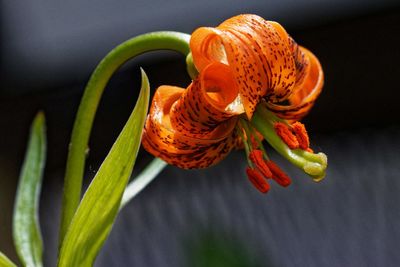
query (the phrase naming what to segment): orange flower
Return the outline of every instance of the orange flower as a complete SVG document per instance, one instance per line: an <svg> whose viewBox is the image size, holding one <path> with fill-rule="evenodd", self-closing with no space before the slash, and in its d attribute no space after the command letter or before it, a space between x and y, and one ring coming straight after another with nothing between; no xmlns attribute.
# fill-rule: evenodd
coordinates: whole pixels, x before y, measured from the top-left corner
<svg viewBox="0 0 400 267"><path fill-rule="evenodd" d="M190 46L194 63L199 73L187 89L171 86L161 86L156 91L144 130L143 145L147 151L173 165L183 168L204 168L215 164L221 160L234 148L245 148L250 167L247 172L251 181L261 191L266 192L270 188L264 182L260 183L260 175L267 179L272 178L282 185L287 186L291 181L268 157L259 139L260 134L280 153L318 181L325 175L326 163L326 155L310 153L307 132L302 124L292 123L303 117L310 109L321 90L323 82L323 74L322 69L316 57L306 49L297 45L294 41L278 23L267 21L255 15L240 15L227 20L215 28L199 28L191 36ZM291 138L291 145L285 137Z"/></svg>
<svg viewBox="0 0 400 267"><path fill-rule="evenodd" d="M298 120L307 113L322 89L323 81L323 74L321 66L317 58L308 50L300 46L291 38L280 24L271 21L267 21L257 15L240 15L227 20L216 28L203 27L196 30L192 35L190 44L194 62L200 72L209 64L215 62L221 62L229 65L235 80L246 114L250 118L261 98L266 98L268 107L282 117L293 120ZM287 99L288 105L279 105Z"/></svg>

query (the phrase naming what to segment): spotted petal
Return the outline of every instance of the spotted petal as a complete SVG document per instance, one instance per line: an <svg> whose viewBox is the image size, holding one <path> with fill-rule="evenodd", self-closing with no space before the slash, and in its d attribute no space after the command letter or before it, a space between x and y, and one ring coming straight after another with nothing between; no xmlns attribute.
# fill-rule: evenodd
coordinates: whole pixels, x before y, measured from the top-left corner
<svg viewBox="0 0 400 267"><path fill-rule="evenodd" d="M296 80L296 66L292 51L290 49L290 45L287 33L282 28L277 28L274 23L267 21L256 15L240 15L227 20L216 28L203 27L196 30L192 35L190 45L195 65L200 72L209 64L216 61L229 65L233 73L236 84L239 89L239 94L247 116L251 118L256 106L262 97L266 97L271 102L280 102L289 98L295 86Z"/></svg>
<svg viewBox="0 0 400 267"><path fill-rule="evenodd" d="M158 88L155 94L145 127L142 143L145 149L153 155L162 159L170 164L186 169L207 167L220 161L234 148L238 146L238 139L235 129L238 114L244 112L234 104L238 94L231 71L226 65L217 62L206 67L187 89L171 86L162 86Z"/></svg>
<svg viewBox="0 0 400 267"><path fill-rule="evenodd" d="M304 47L298 46L293 40L293 51L296 57L296 66L298 70L298 78L292 93L284 104L274 103L268 102L267 104L268 108L280 117L292 121L301 120L310 110L321 92L324 81L324 77L321 65L316 56Z"/></svg>

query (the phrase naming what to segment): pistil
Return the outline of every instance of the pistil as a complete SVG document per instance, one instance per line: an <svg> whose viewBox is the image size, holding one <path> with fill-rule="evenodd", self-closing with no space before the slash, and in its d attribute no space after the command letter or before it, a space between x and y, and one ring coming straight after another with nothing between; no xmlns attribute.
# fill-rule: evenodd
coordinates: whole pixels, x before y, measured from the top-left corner
<svg viewBox="0 0 400 267"><path fill-rule="evenodd" d="M257 107L252 119L251 124L258 132L262 134L268 143L279 153L287 159L293 164L301 169L313 178L313 180L317 182L321 180L325 177L327 165L327 158L325 154L321 152L317 154L301 149L291 149L281 137L277 133L274 126L277 123L282 123L288 125L288 122L278 117L266 108L265 103L261 102ZM298 124L294 124L295 131L297 139L302 143L302 149L308 142L304 135L305 131Z"/></svg>

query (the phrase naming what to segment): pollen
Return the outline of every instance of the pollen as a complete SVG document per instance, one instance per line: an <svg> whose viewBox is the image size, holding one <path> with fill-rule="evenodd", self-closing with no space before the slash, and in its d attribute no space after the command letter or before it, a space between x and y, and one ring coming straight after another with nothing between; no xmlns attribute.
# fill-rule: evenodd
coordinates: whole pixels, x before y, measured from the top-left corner
<svg viewBox="0 0 400 267"><path fill-rule="evenodd" d="M301 149L306 150L308 149L310 144L309 139L305 126L300 122L296 122L292 124L292 129L295 134L296 137L299 144L299 146Z"/></svg>
<svg viewBox="0 0 400 267"><path fill-rule="evenodd" d="M249 155L249 158L252 163L256 166L259 171L264 177L268 179L272 178L272 173L266 163L266 162L263 157L263 153L261 150L257 149L256 150L252 150Z"/></svg>
<svg viewBox="0 0 400 267"><path fill-rule="evenodd" d="M291 184L291 180L287 174L281 170L279 166L274 162L270 160L269 159L266 163L271 171L272 173L272 179L280 185L284 187L286 187L290 185Z"/></svg>
<svg viewBox="0 0 400 267"><path fill-rule="evenodd" d="M254 187L262 193L266 193L269 191L270 187L270 186L264 178L262 174L256 169L254 169L249 167L245 169L247 170L246 171L248 178L250 181L254 186Z"/></svg>
<svg viewBox="0 0 400 267"><path fill-rule="evenodd" d="M299 148L299 142L295 135L293 133L291 129L289 129L289 126L281 122L275 122L274 124L274 128L277 134L282 140L282 141L286 143L290 149L295 149Z"/></svg>

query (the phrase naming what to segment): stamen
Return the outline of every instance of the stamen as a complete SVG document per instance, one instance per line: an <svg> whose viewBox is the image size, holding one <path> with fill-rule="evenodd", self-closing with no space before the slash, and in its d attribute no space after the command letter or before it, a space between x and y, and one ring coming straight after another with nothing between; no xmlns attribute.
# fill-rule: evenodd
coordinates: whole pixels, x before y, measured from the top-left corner
<svg viewBox="0 0 400 267"><path fill-rule="evenodd" d="M309 148L305 149L291 149L288 144L288 136L294 136L296 141L298 141L287 122L279 118L269 110L266 106L261 103L258 105L256 110L250 123L257 131L262 134L265 140L279 153L287 159L293 164L301 169L311 176L314 181L319 181L326 175L327 161L327 157L322 153L314 154ZM278 134L279 129L283 129L282 132L290 132L287 136L282 134ZM268 166L273 174L274 172L270 166Z"/></svg>
<svg viewBox="0 0 400 267"><path fill-rule="evenodd" d="M253 132L250 128L247 121L244 119L240 119L240 124L242 127L245 133L247 142L250 149L258 149L259 145L257 134L258 133Z"/></svg>
<svg viewBox="0 0 400 267"><path fill-rule="evenodd" d="M248 142L247 137L246 139L243 133L243 128L238 126L237 125L236 130L240 137L242 141L243 145L245 149L246 157L249 165L252 166L252 162L249 159L249 155L251 147L250 146Z"/></svg>
<svg viewBox="0 0 400 267"><path fill-rule="evenodd" d="M261 150L257 149L256 150L252 150L249 155L249 158L254 164L264 177L269 179L273 177L272 173L266 163L266 162L263 157L263 153Z"/></svg>
<svg viewBox="0 0 400 267"><path fill-rule="evenodd" d="M253 134L250 138L251 146L252 144L252 149L257 149L259 146L259 142L258 144L257 140Z"/></svg>
<svg viewBox="0 0 400 267"><path fill-rule="evenodd" d="M253 169L247 166L246 171L248 178L251 182L256 188L258 190L262 193L265 193L269 191L270 187L270 186L267 182L263 177L261 173L256 169Z"/></svg>
<svg viewBox="0 0 400 267"><path fill-rule="evenodd" d="M255 141L257 146L253 149L261 149L262 152L265 159L268 159L268 156L264 147L261 140L263 138L261 134L257 132L257 130L253 128L251 124L247 124L247 127L250 129L248 130L253 132L252 139L253 140Z"/></svg>
<svg viewBox="0 0 400 267"><path fill-rule="evenodd" d="M303 123L296 121L298 122L293 123L292 125L292 129L294 132L297 138L297 140L301 149L306 150L308 149L310 144L309 142L309 138L305 127Z"/></svg>
<svg viewBox="0 0 400 267"><path fill-rule="evenodd" d="M299 143L296 137L292 132L287 125L281 122L275 122L274 124L274 128L277 134L286 144L290 149L295 149L299 148Z"/></svg>
<svg viewBox="0 0 400 267"><path fill-rule="evenodd" d="M272 173L272 178L280 185L284 187L286 187L290 185L291 184L291 180L287 174L283 172L277 164L271 160L267 160L269 161L266 161L267 166L268 166Z"/></svg>

